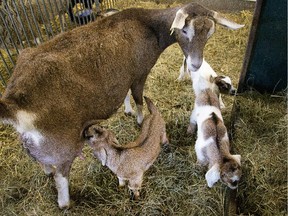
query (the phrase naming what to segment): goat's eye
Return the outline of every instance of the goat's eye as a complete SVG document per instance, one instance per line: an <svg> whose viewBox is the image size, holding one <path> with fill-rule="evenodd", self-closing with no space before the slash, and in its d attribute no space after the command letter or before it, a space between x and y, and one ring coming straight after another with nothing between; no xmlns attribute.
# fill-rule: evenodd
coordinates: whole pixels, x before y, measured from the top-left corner
<svg viewBox="0 0 288 216"><path fill-rule="evenodd" d="M185 34L187 34L187 31L183 29L182 28L182 32Z"/></svg>

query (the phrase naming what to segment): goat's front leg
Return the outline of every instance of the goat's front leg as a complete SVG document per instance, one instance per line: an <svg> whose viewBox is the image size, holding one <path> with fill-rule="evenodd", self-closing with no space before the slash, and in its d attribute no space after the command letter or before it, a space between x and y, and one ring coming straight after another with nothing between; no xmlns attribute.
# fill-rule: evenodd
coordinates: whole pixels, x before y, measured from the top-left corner
<svg viewBox="0 0 288 216"><path fill-rule="evenodd" d="M177 79L178 81L182 81L184 79L185 73L189 72L187 70L187 65L185 55L183 61L183 62L181 66L179 71L180 73Z"/></svg>
<svg viewBox="0 0 288 216"><path fill-rule="evenodd" d="M130 177L129 182L128 186L129 188L133 193L132 199L133 198L135 198L133 199L138 200L140 196L140 191L143 179L143 173L141 174L140 175L133 178L131 178Z"/></svg>
<svg viewBox="0 0 288 216"><path fill-rule="evenodd" d="M56 167L56 171L54 175L54 179L55 181L58 194L58 204L61 209L65 208L69 208L70 206L69 186L69 182L68 178L72 162L69 161Z"/></svg>
<svg viewBox="0 0 288 216"><path fill-rule="evenodd" d="M120 177L118 177L119 184L119 188L120 188L124 187L126 182L124 181L126 180Z"/></svg>
<svg viewBox="0 0 288 216"><path fill-rule="evenodd" d="M47 176L53 175L55 172L55 168L51 165L42 164L40 163L41 166L44 172Z"/></svg>
<svg viewBox="0 0 288 216"><path fill-rule="evenodd" d="M219 96L220 109L224 109L225 108L225 104L224 104L220 93Z"/></svg>

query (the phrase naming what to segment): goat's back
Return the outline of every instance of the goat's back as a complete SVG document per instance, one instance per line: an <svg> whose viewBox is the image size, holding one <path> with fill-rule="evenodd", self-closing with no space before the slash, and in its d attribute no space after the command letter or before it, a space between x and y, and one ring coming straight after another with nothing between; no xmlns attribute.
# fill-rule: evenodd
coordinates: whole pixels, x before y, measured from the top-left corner
<svg viewBox="0 0 288 216"><path fill-rule="evenodd" d="M44 131L67 133L67 128L77 128L79 136L82 124L90 119L106 119L119 108L134 81L147 76L161 52L158 46L155 34L136 18L132 20L128 13L119 13L112 16L62 34L36 48L28 48L21 53L18 59L17 64L2 99L14 106L12 117L14 121L18 109L33 113L37 116L36 127Z"/></svg>

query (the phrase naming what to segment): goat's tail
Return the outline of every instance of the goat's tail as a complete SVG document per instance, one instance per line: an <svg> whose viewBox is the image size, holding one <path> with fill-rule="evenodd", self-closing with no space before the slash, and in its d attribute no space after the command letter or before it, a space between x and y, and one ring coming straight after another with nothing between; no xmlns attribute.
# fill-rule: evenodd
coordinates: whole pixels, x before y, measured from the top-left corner
<svg viewBox="0 0 288 216"><path fill-rule="evenodd" d="M228 151L229 153L229 140L227 132L227 129L222 120L218 117L216 113L213 112L211 117L215 123L216 127L216 140L217 146L222 155L227 153Z"/></svg>
<svg viewBox="0 0 288 216"><path fill-rule="evenodd" d="M158 113L157 107L154 105L150 98L149 98L145 96L144 97L144 98L146 102L148 109L151 114Z"/></svg>

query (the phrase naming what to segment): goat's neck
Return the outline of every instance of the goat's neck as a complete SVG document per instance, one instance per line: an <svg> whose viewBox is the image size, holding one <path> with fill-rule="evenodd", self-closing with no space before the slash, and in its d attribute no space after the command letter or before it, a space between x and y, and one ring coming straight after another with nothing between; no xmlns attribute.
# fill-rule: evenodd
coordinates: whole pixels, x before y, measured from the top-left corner
<svg viewBox="0 0 288 216"><path fill-rule="evenodd" d="M200 75L199 75L193 79L193 89L195 93L196 96L200 94L203 91L207 89L211 89L213 93L215 93L219 98L219 90L218 86L214 83L212 83Z"/></svg>
<svg viewBox="0 0 288 216"><path fill-rule="evenodd" d="M118 151L114 148L109 146L105 148L107 154L106 165L109 169L111 169L112 172L116 173L116 172L118 168L120 159L120 155Z"/></svg>
<svg viewBox="0 0 288 216"><path fill-rule="evenodd" d="M176 39L174 34L171 35L171 33L170 29L174 19L177 11L180 8L168 8L170 9L160 10L151 10L139 9L139 11L134 9L133 11L138 20L146 26L153 31L158 40L159 48L162 50L166 49L167 47L176 42Z"/></svg>

